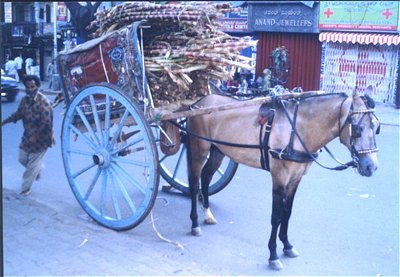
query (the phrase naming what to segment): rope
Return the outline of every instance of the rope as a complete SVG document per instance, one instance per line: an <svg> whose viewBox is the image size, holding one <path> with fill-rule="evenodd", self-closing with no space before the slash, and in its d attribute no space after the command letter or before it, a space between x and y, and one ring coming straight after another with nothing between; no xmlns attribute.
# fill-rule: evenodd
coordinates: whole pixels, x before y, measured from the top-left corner
<svg viewBox="0 0 400 277"><path fill-rule="evenodd" d="M99 47L100 53L102 65L103 67L103 69L105 73L106 78L108 83L110 83L110 82L107 71L104 61L103 56L101 43L100 42Z"/></svg>
<svg viewBox="0 0 400 277"><path fill-rule="evenodd" d="M158 230L156 226L155 221L153 216L153 212L151 209L150 214L150 222L152 225L153 229L159 238L164 241L168 243L174 244L176 247L182 250L184 250L185 249L183 245L180 242L171 240L164 237Z"/></svg>

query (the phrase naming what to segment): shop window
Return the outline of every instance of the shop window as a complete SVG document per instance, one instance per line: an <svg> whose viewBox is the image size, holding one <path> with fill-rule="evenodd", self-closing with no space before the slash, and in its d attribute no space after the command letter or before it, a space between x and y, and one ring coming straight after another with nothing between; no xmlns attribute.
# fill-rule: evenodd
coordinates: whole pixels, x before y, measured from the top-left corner
<svg viewBox="0 0 400 277"><path fill-rule="evenodd" d="M25 21L25 17L24 6L22 5L16 5L14 10L15 14L15 22L23 22Z"/></svg>
<svg viewBox="0 0 400 277"><path fill-rule="evenodd" d="M46 5L46 23L51 23L51 7L50 5Z"/></svg>
<svg viewBox="0 0 400 277"><path fill-rule="evenodd" d="M42 20L44 20L44 10L45 9L41 8L39 10L39 18Z"/></svg>
<svg viewBox="0 0 400 277"><path fill-rule="evenodd" d="M12 28L12 37L23 37L24 35L24 29L22 25L13 25Z"/></svg>
<svg viewBox="0 0 400 277"><path fill-rule="evenodd" d="M356 87L358 92L364 92L368 86L372 86L375 91L372 97L378 102L394 104L395 102L397 77L398 53L395 45L373 45L371 44L365 45L346 43L326 43L323 61L323 66L324 70L323 75L322 88L326 93L341 92L351 93Z"/></svg>

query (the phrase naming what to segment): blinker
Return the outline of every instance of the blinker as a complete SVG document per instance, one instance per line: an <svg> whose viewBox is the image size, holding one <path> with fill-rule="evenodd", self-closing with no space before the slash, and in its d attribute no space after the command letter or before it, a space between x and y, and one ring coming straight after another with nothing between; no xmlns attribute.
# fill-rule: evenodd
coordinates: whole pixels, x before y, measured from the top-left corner
<svg viewBox="0 0 400 277"><path fill-rule="evenodd" d="M350 134L352 138L360 138L362 134L363 128L362 126L355 124L351 124L351 132Z"/></svg>

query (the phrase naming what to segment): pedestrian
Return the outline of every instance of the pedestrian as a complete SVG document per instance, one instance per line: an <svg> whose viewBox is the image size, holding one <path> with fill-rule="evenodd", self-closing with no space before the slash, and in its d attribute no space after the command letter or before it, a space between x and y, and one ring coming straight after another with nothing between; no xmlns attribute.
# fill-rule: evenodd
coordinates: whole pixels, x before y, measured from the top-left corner
<svg viewBox="0 0 400 277"><path fill-rule="evenodd" d="M263 71L264 76L263 81L263 91L266 91L271 88L271 83L272 75L271 77L272 73L271 70L267 68L266 67Z"/></svg>
<svg viewBox="0 0 400 277"><path fill-rule="evenodd" d="M27 75L32 75L33 73L32 66L33 68L34 63L33 59L29 57L25 60L26 74Z"/></svg>
<svg viewBox="0 0 400 277"><path fill-rule="evenodd" d="M5 71L6 75L15 78L17 80L19 80L18 77L17 65L15 61L11 59L10 60L9 59L5 65Z"/></svg>
<svg viewBox="0 0 400 277"><path fill-rule="evenodd" d="M47 80L49 81L49 85L48 88L51 89L52 87L52 77L54 73L54 68L53 61L51 61L47 66L46 70Z"/></svg>
<svg viewBox="0 0 400 277"><path fill-rule="evenodd" d="M21 80L22 82L23 74L22 69L23 61L21 53L20 55L15 58L14 60L17 65L18 79L17 81L19 82Z"/></svg>
<svg viewBox="0 0 400 277"><path fill-rule="evenodd" d="M11 122L15 123L22 119L24 130L19 148L19 161L25 168L22 184L21 195L26 196L30 194L32 185L34 181L39 179L43 160L47 150L54 144L53 121L53 108L46 96L39 92L40 82L39 78L34 75L27 75L23 81L26 91L26 96L23 97L18 107L17 111L12 114L2 122L2 126Z"/></svg>

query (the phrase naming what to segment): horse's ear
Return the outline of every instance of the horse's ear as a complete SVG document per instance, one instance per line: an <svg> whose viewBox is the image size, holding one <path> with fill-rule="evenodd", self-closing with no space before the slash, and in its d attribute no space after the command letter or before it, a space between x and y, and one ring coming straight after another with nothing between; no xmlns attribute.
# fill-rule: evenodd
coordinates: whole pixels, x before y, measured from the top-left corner
<svg viewBox="0 0 400 277"><path fill-rule="evenodd" d="M376 93L376 88L371 85L370 85L366 88L365 95L365 101L368 108L375 108L375 103L373 99L372 100L372 95Z"/></svg>
<svg viewBox="0 0 400 277"><path fill-rule="evenodd" d="M371 96L376 93L376 88L371 85L370 85L366 88L365 93L365 95Z"/></svg>

